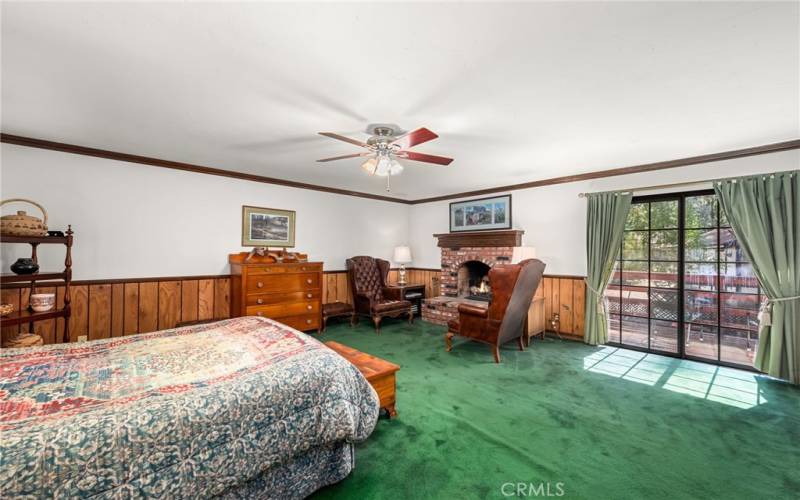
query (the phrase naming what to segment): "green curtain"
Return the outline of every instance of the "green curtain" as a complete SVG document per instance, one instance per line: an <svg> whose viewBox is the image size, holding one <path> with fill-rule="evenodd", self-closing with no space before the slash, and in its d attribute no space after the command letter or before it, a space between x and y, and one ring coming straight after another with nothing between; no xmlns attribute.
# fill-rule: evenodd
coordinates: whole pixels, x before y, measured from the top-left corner
<svg viewBox="0 0 800 500"><path fill-rule="evenodd" d="M602 344L608 341L608 319L605 307L604 293L612 274L617 255L620 250L624 227L631 206L632 194L612 193L597 193L588 195L587 220L587 297L585 315L584 343L593 345Z"/></svg>
<svg viewBox="0 0 800 500"><path fill-rule="evenodd" d="M772 174L730 179L715 183L715 191L743 250L752 264L768 302L762 309L759 331L759 342L754 363L755 368L772 376L787 380L794 384L800 384L800 272L800 183L800 170Z"/></svg>

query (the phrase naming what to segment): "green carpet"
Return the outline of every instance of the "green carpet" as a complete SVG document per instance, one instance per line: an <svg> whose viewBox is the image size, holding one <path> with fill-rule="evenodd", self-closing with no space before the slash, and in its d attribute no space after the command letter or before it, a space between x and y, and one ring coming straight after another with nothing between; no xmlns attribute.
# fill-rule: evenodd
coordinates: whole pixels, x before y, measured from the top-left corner
<svg viewBox="0 0 800 500"><path fill-rule="evenodd" d="M523 353L510 344L501 350L502 364L494 365L489 347L457 338L452 353L444 351L444 328L418 321L415 325L388 321L379 336L364 322L355 328L340 324L331 325L321 340L335 340L402 365L398 373L397 420L380 419L370 439L357 447L355 471L344 481L316 492L313 498L396 499L503 498L545 496L548 483L552 497L563 491L563 498L602 499L673 499L688 498L759 499L800 498L800 389L747 372L607 347L594 348L577 342L555 340L537 341Z"/></svg>

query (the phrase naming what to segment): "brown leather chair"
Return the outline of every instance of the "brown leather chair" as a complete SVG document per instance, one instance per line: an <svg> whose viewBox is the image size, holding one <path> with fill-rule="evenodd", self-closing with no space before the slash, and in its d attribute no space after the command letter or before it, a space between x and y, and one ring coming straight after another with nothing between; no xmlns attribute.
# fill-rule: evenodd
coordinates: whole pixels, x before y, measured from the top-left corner
<svg viewBox="0 0 800 500"><path fill-rule="evenodd" d="M495 362L500 363L499 346L517 338L520 351L524 349L524 329L533 296L542 278L545 264L537 259L528 259L516 264L494 266L488 273L492 296L487 308L466 304L459 304L459 319L448 322L448 331L445 337L447 351L451 350L453 336L458 335L492 345Z"/></svg>
<svg viewBox="0 0 800 500"><path fill-rule="evenodd" d="M380 322L385 317L396 317L407 314L409 322L413 323L413 316L412 305L409 301L400 299L401 290L386 287L386 281L389 270L389 261L366 256L357 256L346 260L346 266L356 315L369 316L375 324L376 332L380 334Z"/></svg>

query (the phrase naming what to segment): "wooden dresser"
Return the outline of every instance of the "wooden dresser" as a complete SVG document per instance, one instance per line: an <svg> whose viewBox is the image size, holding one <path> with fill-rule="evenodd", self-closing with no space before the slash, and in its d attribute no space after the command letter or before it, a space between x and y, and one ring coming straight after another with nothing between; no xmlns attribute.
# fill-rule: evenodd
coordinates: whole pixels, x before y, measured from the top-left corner
<svg viewBox="0 0 800 500"><path fill-rule="evenodd" d="M319 330L322 323L322 300L323 266L322 262L276 263L255 255L250 261L245 261L246 254L230 254L232 316L259 316L273 319L301 331Z"/></svg>

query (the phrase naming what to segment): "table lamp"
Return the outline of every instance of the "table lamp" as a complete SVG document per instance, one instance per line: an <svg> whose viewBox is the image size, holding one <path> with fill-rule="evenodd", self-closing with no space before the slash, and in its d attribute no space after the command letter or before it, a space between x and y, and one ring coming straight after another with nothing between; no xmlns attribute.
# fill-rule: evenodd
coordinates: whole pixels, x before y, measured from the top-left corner
<svg viewBox="0 0 800 500"><path fill-rule="evenodd" d="M412 257L410 248L407 246L399 246L394 248L393 260L396 264L400 264L398 283L398 285L406 285L406 275L405 264L412 262Z"/></svg>

